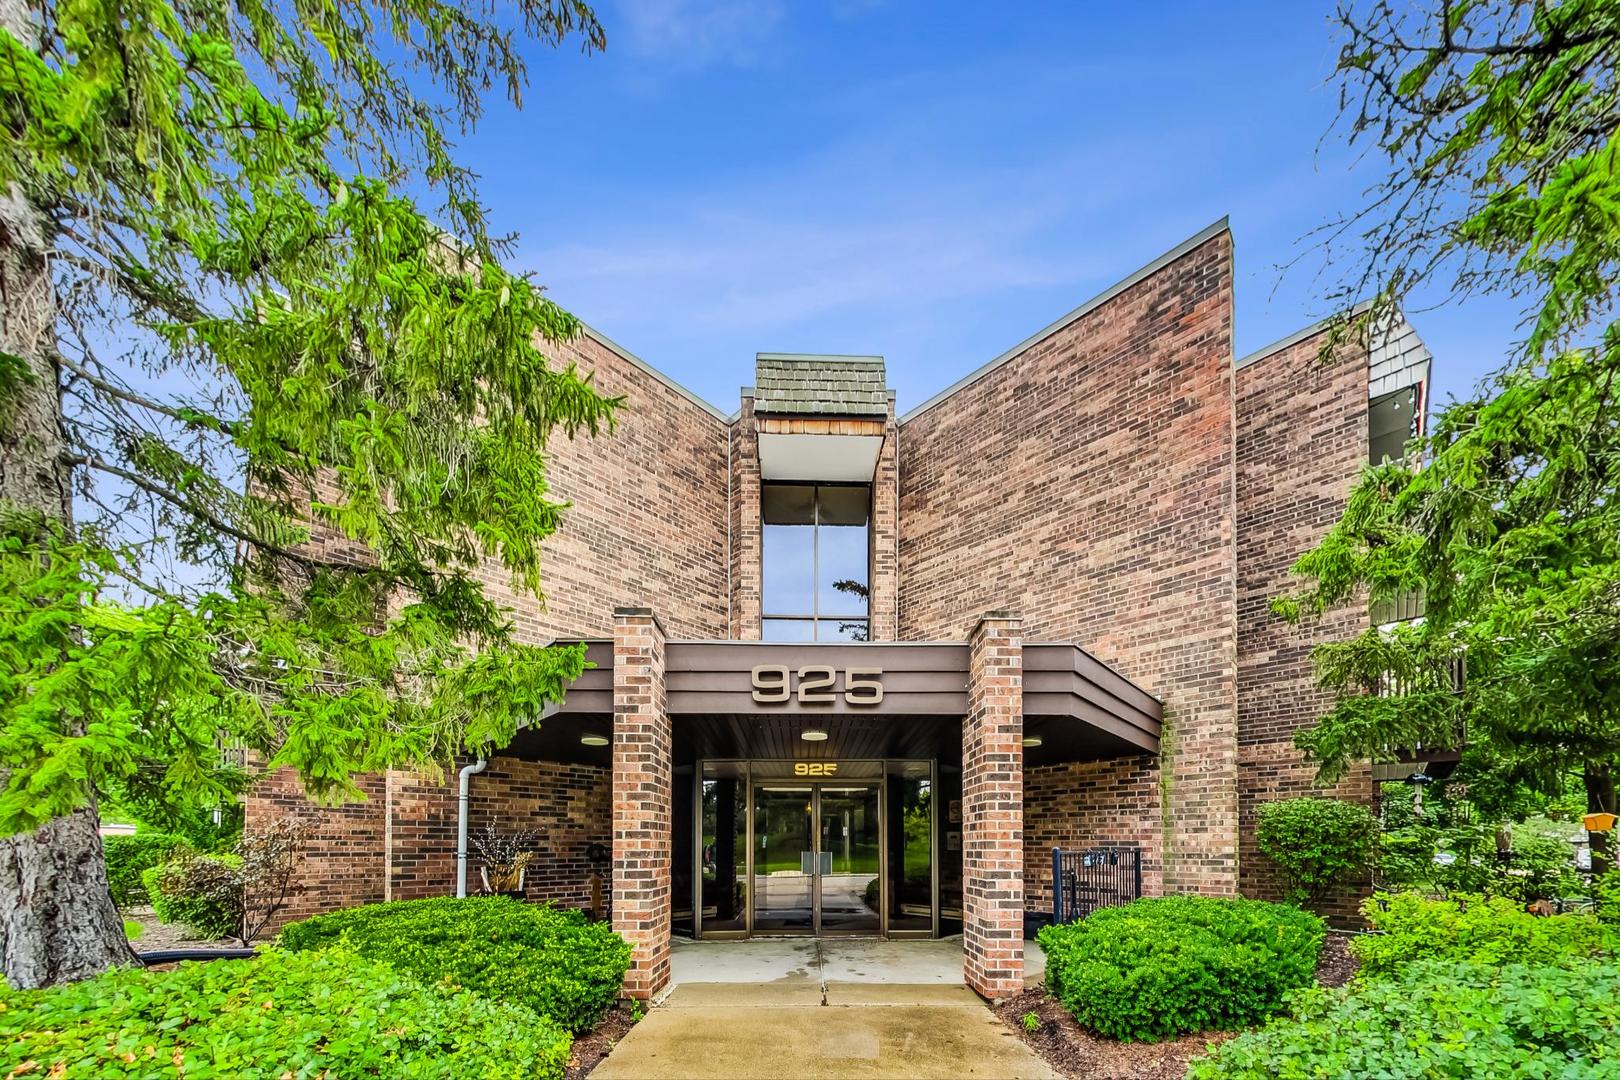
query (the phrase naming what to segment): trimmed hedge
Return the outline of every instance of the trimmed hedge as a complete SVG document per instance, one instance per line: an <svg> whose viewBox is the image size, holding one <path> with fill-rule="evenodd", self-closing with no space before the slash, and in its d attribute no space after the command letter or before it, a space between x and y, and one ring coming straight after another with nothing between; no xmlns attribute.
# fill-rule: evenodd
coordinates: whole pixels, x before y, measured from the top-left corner
<svg viewBox="0 0 1620 1080"><path fill-rule="evenodd" d="M37 991L0 990L0 1039L13 1066L36 1062L29 1075L106 1078L167 1076L262 1077L563 1077L572 1039L558 1026L521 1007L494 1003L469 992L423 985L381 964L338 950L296 955L272 950L252 960L185 963L168 972L129 968L85 981Z"/></svg>
<svg viewBox="0 0 1620 1080"><path fill-rule="evenodd" d="M1394 975L1410 962L1429 959L1473 962L1486 965L1521 964L1558 965L1570 960L1616 956L1620 933L1588 914L1539 916L1528 913L1515 901L1506 898L1456 897L1439 901L1408 893L1374 897L1363 905L1362 912L1377 933L1357 937L1350 947L1366 976Z"/></svg>
<svg viewBox="0 0 1620 1080"><path fill-rule="evenodd" d="M1046 986L1079 1023L1103 1035L1127 1041L1156 1041L1189 1032L1238 1029L1257 1023L1282 1009L1289 991L1312 984L1326 926L1319 917L1290 906L1249 900L1188 897L1142 899L1121 907L1100 909L1080 922L1043 928L1037 936L1047 955Z"/></svg>
<svg viewBox="0 0 1620 1080"><path fill-rule="evenodd" d="M193 870L207 870L204 864L215 863L235 868L241 867L241 858L233 854L200 854L185 848L178 856L142 872L141 879L160 922L185 924L199 938L218 939L238 933L240 913L228 898L206 895L199 890L199 879L215 879L217 875L200 872L194 879Z"/></svg>
<svg viewBox="0 0 1620 1080"><path fill-rule="evenodd" d="M295 952L344 944L363 956L386 962L425 981L460 985L498 1001L523 1005L575 1032L589 1030L617 1000L630 959L630 945L605 924L590 922L579 912L527 904L503 896L402 901L350 908L289 925L281 931L280 945Z"/></svg>
<svg viewBox="0 0 1620 1080"><path fill-rule="evenodd" d="M113 901L120 909L150 900L141 876L145 871L166 861L179 849L188 845L183 838L168 833L154 832L139 832L133 835L114 835L103 838L103 845L109 888Z"/></svg>
<svg viewBox="0 0 1620 1080"><path fill-rule="evenodd" d="M1379 1077L1387 1080L1506 1077L1541 1078L1612 1077L1620 1074L1620 965L1577 960L1564 967L1506 966L1426 960L1408 965L1396 978L1362 981L1336 991L1308 990L1294 998L1294 1018L1233 1038L1191 1066L1188 1080L1302 1080L1329 1077Z"/></svg>

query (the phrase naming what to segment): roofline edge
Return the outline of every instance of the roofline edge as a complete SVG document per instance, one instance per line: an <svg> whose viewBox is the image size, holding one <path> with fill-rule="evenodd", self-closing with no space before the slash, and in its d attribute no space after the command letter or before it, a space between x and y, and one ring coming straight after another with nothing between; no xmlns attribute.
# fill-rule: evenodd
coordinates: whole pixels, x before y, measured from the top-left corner
<svg viewBox="0 0 1620 1080"><path fill-rule="evenodd" d="M1053 322L927 399L898 418L898 423L903 424L919 416L963 388L976 382L1038 342L1078 320L1105 303L1221 233L1230 231L1229 215L1225 215L1062 316Z"/></svg>
<svg viewBox="0 0 1620 1080"><path fill-rule="evenodd" d="M1371 299L1363 299L1351 306L1347 313L1341 312L1330 315L1247 354L1234 360L1234 368L1240 369L1264 359L1324 331L1337 319L1348 316L1352 318L1365 312L1371 308L1375 301Z"/></svg>
<svg viewBox="0 0 1620 1080"><path fill-rule="evenodd" d="M589 324L581 320L580 325L583 334L686 398L722 423L729 424L732 420L717 407L614 341Z"/></svg>

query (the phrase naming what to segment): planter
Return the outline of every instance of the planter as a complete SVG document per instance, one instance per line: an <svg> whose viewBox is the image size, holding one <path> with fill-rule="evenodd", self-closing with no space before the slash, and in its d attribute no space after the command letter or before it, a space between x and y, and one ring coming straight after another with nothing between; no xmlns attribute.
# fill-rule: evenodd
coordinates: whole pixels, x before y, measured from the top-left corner
<svg viewBox="0 0 1620 1080"><path fill-rule="evenodd" d="M518 871L517 888L503 889L496 889L492 887L487 867L480 867L480 877L482 882L484 895L503 895L519 900L526 899L525 887L526 869ZM497 875L504 878L510 875Z"/></svg>

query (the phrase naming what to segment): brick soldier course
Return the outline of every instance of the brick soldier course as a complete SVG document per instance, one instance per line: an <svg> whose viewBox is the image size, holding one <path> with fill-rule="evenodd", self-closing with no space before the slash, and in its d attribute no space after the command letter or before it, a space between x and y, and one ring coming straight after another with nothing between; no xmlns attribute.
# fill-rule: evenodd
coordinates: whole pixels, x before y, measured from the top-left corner
<svg viewBox="0 0 1620 1080"><path fill-rule="evenodd" d="M1313 793L1312 772L1291 741L1327 704L1312 683L1309 648L1369 625L1365 606L1351 605L1309 628L1278 623L1267 601L1289 587L1288 566L1325 532L1369 455L1369 401L1413 387L1421 402L1430 358L1405 322L1380 328L1368 344L1319 360L1322 327L1311 328L1247 357L1233 358L1233 237L1222 220L909 411L898 413L879 358L762 353L733 413L694 396L595 330L557 350L627 401L611 436L558 440L547 450L551 493L572 503L544 561L545 603L514 594L503 573L484 575L524 641L589 640L597 667L471 779L468 825L538 833L539 857L529 866L528 899L595 909L634 945L627 994L649 998L666 985L671 933L741 937L767 874L772 887L794 886L794 862L761 842L802 843L765 823L748 801L794 764L833 765L841 791L872 789L885 854L880 882L853 891L837 917L871 932L951 934L961 929L967 982L987 997L1020 988L1024 913L1050 909L1052 849L1134 844L1143 850L1143 892L1276 896L1279 883L1253 842L1257 808L1273 799ZM319 818L306 881L290 918L326 907L454 893L457 770L364 779L367 802L317 810L284 772L266 773L247 799L249 824L292 811ZM854 486L868 516L862 534L837 519L765 519L766 493L780 485ZM926 779L930 850L898 850L900 775ZM831 887L821 861L829 857L829 829L797 852L821 928ZM881 668L881 704L846 700L850 669ZM1354 771L1332 794L1373 798L1368 770ZM758 694L753 669L787 680L782 700ZM322 534L315 540L337 558L364 558L363 549ZM823 666L835 681L823 699L800 694ZM821 619L773 626L785 602ZM850 567L849 536L866 536L865 570ZM850 581L811 580L825 562ZM1356 890L1336 899L1348 917Z"/></svg>

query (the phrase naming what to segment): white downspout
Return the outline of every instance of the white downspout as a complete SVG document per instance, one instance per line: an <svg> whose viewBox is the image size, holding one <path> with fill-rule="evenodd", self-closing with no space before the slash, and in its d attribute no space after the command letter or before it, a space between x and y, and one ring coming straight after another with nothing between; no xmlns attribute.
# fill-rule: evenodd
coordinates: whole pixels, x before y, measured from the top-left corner
<svg viewBox="0 0 1620 1080"><path fill-rule="evenodd" d="M459 783L456 870L456 898L466 898L468 845L468 810L470 779L472 775L482 772L487 768L488 762L486 758L480 757L474 762L462 768L459 772Z"/></svg>

